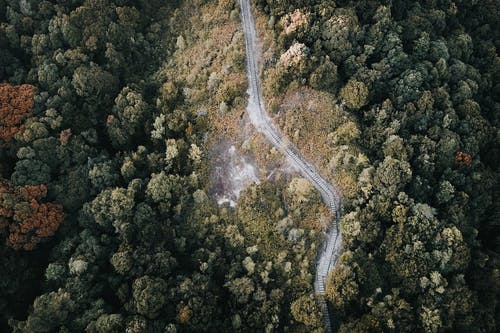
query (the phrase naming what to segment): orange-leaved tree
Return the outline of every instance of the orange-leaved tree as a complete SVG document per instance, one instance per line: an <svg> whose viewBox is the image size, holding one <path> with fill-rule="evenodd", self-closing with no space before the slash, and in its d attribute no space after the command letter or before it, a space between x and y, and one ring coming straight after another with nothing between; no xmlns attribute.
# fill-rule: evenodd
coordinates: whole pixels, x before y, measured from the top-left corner
<svg viewBox="0 0 500 333"><path fill-rule="evenodd" d="M0 234L7 233L7 245L16 250L22 249L27 250L32 250L42 241L53 235L65 217L61 205L53 203L45 203L41 201L47 196L47 187L43 184L37 185L13 186L11 182L6 180L0 179Z"/></svg>
<svg viewBox="0 0 500 333"><path fill-rule="evenodd" d="M16 86L6 83L0 83L0 139L6 142L11 140L13 136L23 129L22 122L32 114L34 103L34 87L27 84Z"/></svg>
<svg viewBox="0 0 500 333"><path fill-rule="evenodd" d="M469 167L472 165L472 160L473 160L471 155L461 151L458 151L455 156L455 161L456 159L457 164L464 166Z"/></svg>

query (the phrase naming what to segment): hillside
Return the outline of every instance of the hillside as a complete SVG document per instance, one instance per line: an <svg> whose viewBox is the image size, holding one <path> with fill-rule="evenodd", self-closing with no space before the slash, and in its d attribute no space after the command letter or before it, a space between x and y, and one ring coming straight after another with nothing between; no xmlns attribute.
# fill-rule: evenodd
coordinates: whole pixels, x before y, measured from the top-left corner
<svg viewBox="0 0 500 333"><path fill-rule="evenodd" d="M500 57L499 1L309 0L250 0L256 30L255 45L249 45L239 0L156 1L134 0L0 0L0 332L174 333L189 332L320 332L355 332L495 333L500 325L500 185ZM314 289L327 231L337 224L342 235L342 254L327 277L325 296ZM257 126L250 111L256 98L263 102L256 112L268 112L268 132ZM341 194L341 205L331 212L329 192ZM256 67L248 70L249 55L255 57Z"/></svg>

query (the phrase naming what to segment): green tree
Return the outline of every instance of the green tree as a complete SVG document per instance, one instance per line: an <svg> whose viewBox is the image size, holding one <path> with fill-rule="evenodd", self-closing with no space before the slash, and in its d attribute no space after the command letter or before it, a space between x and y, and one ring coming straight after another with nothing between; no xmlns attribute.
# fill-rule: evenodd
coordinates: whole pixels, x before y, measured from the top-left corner
<svg viewBox="0 0 500 333"><path fill-rule="evenodd" d="M354 109L358 109L362 107L367 104L368 100L368 89L364 83L356 80L351 80L341 89L341 96L343 100L349 108Z"/></svg>
<svg viewBox="0 0 500 333"><path fill-rule="evenodd" d="M75 301L71 299L71 295L62 290L45 294L35 299L32 311L25 322L12 322L14 325L14 332L18 333L25 332L48 332L61 329L68 328L67 323L68 318L71 312L75 310Z"/></svg>
<svg viewBox="0 0 500 333"><path fill-rule="evenodd" d="M342 263L349 260L351 254L347 252L341 255L340 262L334 270L330 274L327 280L326 297L337 311L346 311L352 303L358 299L359 295L359 286L355 274L349 266Z"/></svg>
<svg viewBox="0 0 500 333"><path fill-rule="evenodd" d="M115 106L113 107L112 114L108 116L107 127L109 136L114 144L119 147L129 143L139 130L143 120L147 115L147 106L139 92L135 91L128 87L124 87L115 100Z"/></svg>
<svg viewBox="0 0 500 333"><path fill-rule="evenodd" d="M308 326L316 327L320 327L322 325L323 321L321 309L319 304L313 295L304 295L292 302L291 307L291 312L294 318L298 321Z"/></svg>
<svg viewBox="0 0 500 333"><path fill-rule="evenodd" d="M79 66L74 72L72 79L72 84L77 94L82 97L92 100L108 100L116 94L118 86L118 80L110 73L100 68L97 64L91 63L90 66Z"/></svg>
<svg viewBox="0 0 500 333"><path fill-rule="evenodd" d="M157 317L159 314L166 301L165 294L167 290L167 284L162 278L155 278L147 276L144 276L137 279L133 282L132 290L135 310L140 314L152 319Z"/></svg>

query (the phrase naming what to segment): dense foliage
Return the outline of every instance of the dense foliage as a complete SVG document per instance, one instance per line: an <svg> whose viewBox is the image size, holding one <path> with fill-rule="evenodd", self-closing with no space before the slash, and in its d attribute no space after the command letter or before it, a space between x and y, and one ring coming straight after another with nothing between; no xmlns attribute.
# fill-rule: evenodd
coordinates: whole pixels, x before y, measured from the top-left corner
<svg viewBox="0 0 500 333"><path fill-rule="evenodd" d="M356 121L356 136L353 144L345 146L332 156L325 156L326 162L339 164L337 172L347 172L354 181L356 195L346 198L341 226L345 243L345 251L330 277L327 295L339 332L496 332L499 326L499 254L500 246L499 223L499 114L500 106L499 85L500 65L498 54L500 7L497 1L401 1L261 1L258 5L266 14L281 56L266 69L267 93L272 96L303 85L331 92ZM359 159L359 151L368 158Z"/></svg>
<svg viewBox="0 0 500 333"><path fill-rule="evenodd" d="M0 132L0 138L4 141L10 141L14 135L18 133L23 128L20 128L21 123L28 117L32 115L34 100L34 87L29 85L13 86L9 84L2 83L0 86L0 125L1 123Z"/></svg>
<svg viewBox="0 0 500 333"><path fill-rule="evenodd" d="M235 1L75 0L70 1L0 0L0 317L0 331L11 332L273 332L321 332L324 320L312 288L316 253L328 215L318 193L302 178L279 178L250 186L240 196L237 208L216 205L209 195L207 139L210 129L206 108L222 117L244 106L244 45L240 31L228 35L222 27L239 19ZM349 117L335 130L331 143L340 147L327 159L346 180L341 184L346 194L341 224L346 250L329 279L327 296L338 332L495 332L498 328L500 221L498 140L500 63L498 53L500 7L494 0L476 1L284 1L258 0L257 7L265 16L280 56L266 64L265 92L274 97L301 86L335 95ZM210 51L202 43L210 33L214 36ZM211 66L221 58L226 60L216 71Z"/></svg>
<svg viewBox="0 0 500 333"><path fill-rule="evenodd" d="M238 24L235 3L224 1L182 2L127 0L22 1L0 0L0 238L0 272L0 332L128 332L271 331L276 328L308 332L307 325L318 328L323 323L311 286L316 249L320 241L318 216L327 215L318 195L302 180L254 185L242 193L237 210L224 206L218 207L207 194L207 118L201 103L229 108L244 104L244 66L241 34L237 35L226 67L211 75L210 85L194 79L210 74L199 72L188 78L178 71L185 67L192 69L192 58L184 53L192 52L200 35L189 22L205 5L212 16L203 22L208 32L227 21ZM221 78L238 74L241 78L236 85Z"/></svg>
<svg viewBox="0 0 500 333"><path fill-rule="evenodd" d="M37 244L48 237L52 236L61 223L64 217L61 205L50 203L39 203L40 199L46 198L47 193L47 189L45 185L27 185L14 188L10 182L6 181L0 180L0 228L4 228L8 230L8 236L6 244L17 251L22 248L25 250L31 250L35 248Z"/></svg>

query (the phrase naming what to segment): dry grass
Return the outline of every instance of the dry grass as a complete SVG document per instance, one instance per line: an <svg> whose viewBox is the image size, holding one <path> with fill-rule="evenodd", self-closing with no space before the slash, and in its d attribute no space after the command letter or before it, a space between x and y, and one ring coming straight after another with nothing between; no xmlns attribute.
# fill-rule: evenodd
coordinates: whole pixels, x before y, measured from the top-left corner
<svg viewBox="0 0 500 333"><path fill-rule="evenodd" d="M184 30L180 32L185 41L185 46L175 52L167 76L183 83L183 93L193 114L200 110L206 111L211 135L206 143L208 150L211 145L230 141L246 153L252 153L262 178L266 178L274 170L282 170L287 167L282 153L268 144L264 137L253 129L245 111L247 97L245 92L247 86L245 69L239 61L244 60L244 41L239 21L230 19L231 2L220 0L201 5L201 1L195 1L184 4L187 8L181 12L190 13ZM306 158L314 163L330 181L335 181L334 172L331 167L330 158L336 154L336 148L331 139L331 135L339 125L348 120L348 115L335 105L334 95L301 87L289 91L283 96L271 98L266 95L268 110L275 110L274 120L286 138L295 144ZM262 57L261 64L264 70L274 65L279 58L277 54L273 31L267 28L267 18L255 11ZM221 88L229 86L237 87L239 94L227 105L221 105ZM352 188L352 180L343 175L340 185ZM271 178L278 178L284 176L277 171Z"/></svg>
<svg viewBox="0 0 500 333"><path fill-rule="evenodd" d="M294 143L307 160L311 161L328 180L339 187L345 199L349 200L357 195L358 188L356 179L366 160L361 153L359 148L354 141L341 144L337 141L339 137L347 139L346 135L340 131L346 124L350 123L355 126L349 113L337 104L331 94L317 91L307 88L297 88L286 93L277 103L277 111L273 118L287 139Z"/></svg>
<svg viewBox="0 0 500 333"><path fill-rule="evenodd" d="M216 152L218 146L224 143L234 144L244 154L254 155L260 174L264 179L269 171L278 165L283 165L283 159L281 154L271 152L271 146L267 144L263 137L255 131L251 125L245 110L247 98L246 92L247 86L246 69L244 65L245 57L245 49L244 38L239 20L231 20L232 1L221 0L203 4L198 0L183 4L182 13L190 13L185 18L184 30L178 32L185 41L185 47L176 51L173 55L173 60L167 70L166 76L182 83L185 98L189 98L189 109L194 115L200 110L205 110L210 135L205 143L205 148L209 151ZM229 103L221 107L225 90L237 96ZM236 92L231 90L236 87Z"/></svg>
<svg viewBox="0 0 500 333"><path fill-rule="evenodd" d="M328 164L330 157L334 154L335 148L331 141L330 136L343 120L344 116L340 108L334 106L333 98L331 94L316 91L306 88L299 88L291 91L284 95L278 103L279 107L277 113L274 117L276 123L288 139L293 142L305 157L319 167L324 172Z"/></svg>
<svg viewBox="0 0 500 333"><path fill-rule="evenodd" d="M319 171L332 183L337 184L342 192L345 199L355 197L357 190L356 182L358 170L361 165L356 162L364 160L355 141L339 143L338 136L344 137L337 131L341 126L353 121L353 117L338 104L334 95L295 84L290 85L289 89L283 96L265 96L268 111L272 114L275 124L279 127L285 138L294 143L305 158L317 166ZM265 73L270 69L276 66L281 54L273 37L275 33L267 27L267 19L258 16L256 20L258 33L262 42L262 61L265 83L266 79ZM346 148L354 155L355 166L331 162L342 157Z"/></svg>
<svg viewBox="0 0 500 333"><path fill-rule="evenodd" d="M190 111L194 114L201 110L207 111L210 130L212 136L207 144L217 142L222 136L241 140L242 116L245 112L244 105L246 86L246 79L245 70L235 62L244 52L244 42L239 22L229 18L234 4L232 1L220 0L207 3L197 0L190 2L184 2L180 13L190 13L184 17L176 19L183 21L183 29L178 31L185 41L185 48L178 49L173 55L173 60L168 67L166 77L182 83L184 96L188 101ZM241 98L237 99L225 110L220 108L220 103L217 99L217 93L224 84L237 87L240 92Z"/></svg>

